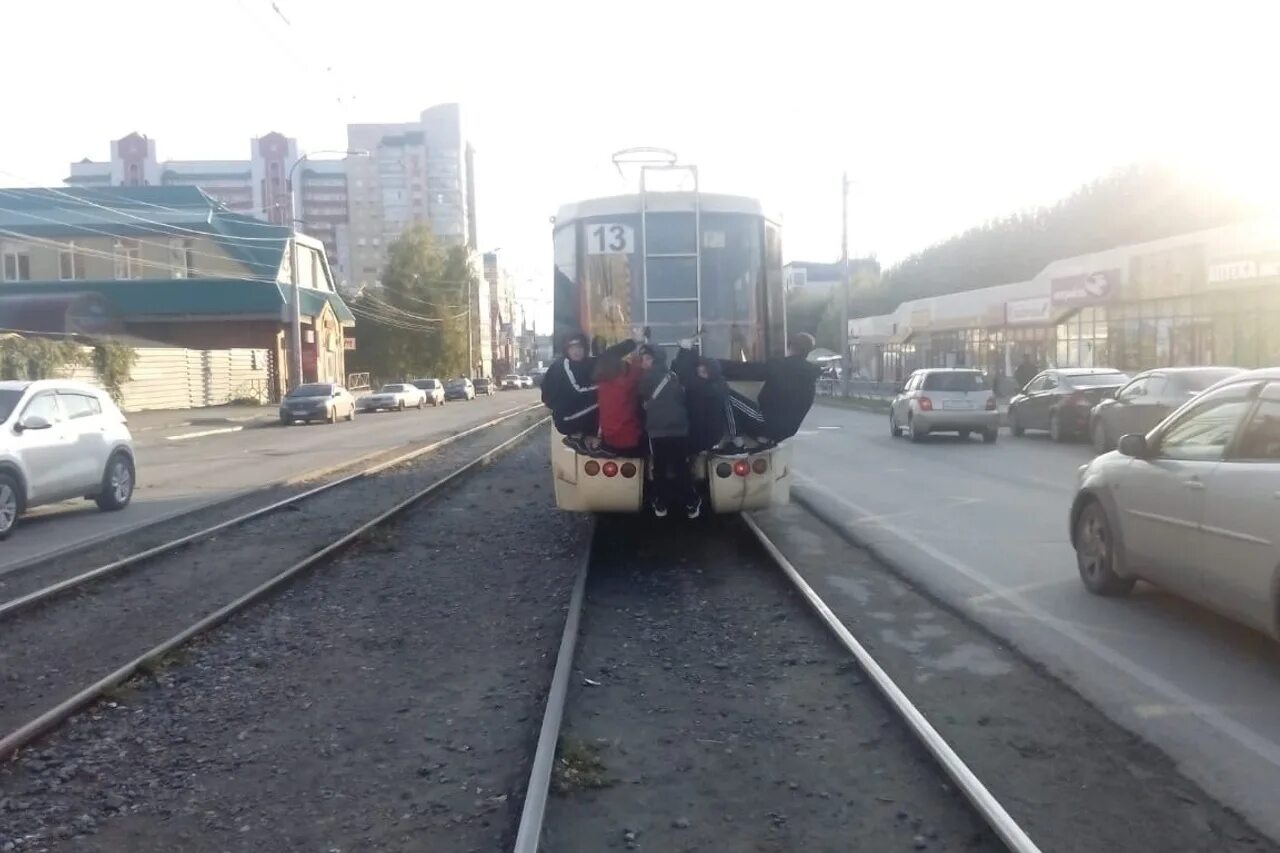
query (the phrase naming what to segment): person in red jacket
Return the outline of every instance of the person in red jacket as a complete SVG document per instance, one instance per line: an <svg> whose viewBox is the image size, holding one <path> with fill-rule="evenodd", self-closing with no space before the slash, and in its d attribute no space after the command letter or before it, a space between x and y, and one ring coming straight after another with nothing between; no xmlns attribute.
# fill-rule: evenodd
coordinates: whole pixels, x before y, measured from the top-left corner
<svg viewBox="0 0 1280 853"><path fill-rule="evenodd" d="M643 441L644 429L637 387L644 370L631 358L637 347L635 340L627 340L605 350L597 359L593 375L598 404L599 432L603 449L620 456L643 456Z"/></svg>

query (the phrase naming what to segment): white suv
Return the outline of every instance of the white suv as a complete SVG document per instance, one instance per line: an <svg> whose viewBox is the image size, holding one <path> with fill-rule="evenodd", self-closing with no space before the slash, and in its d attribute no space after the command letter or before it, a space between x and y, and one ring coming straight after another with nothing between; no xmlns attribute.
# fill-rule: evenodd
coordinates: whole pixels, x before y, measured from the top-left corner
<svg viewBox="0 0 1280 853"><path fill-rule="evenodd" d="M117 510L129 505L136 481L132 440L123 415L106 393L89 385L61 380L0 381L0 539L8 537L22 513L33 507L81 497L95 500L103 510Z"/></svg>

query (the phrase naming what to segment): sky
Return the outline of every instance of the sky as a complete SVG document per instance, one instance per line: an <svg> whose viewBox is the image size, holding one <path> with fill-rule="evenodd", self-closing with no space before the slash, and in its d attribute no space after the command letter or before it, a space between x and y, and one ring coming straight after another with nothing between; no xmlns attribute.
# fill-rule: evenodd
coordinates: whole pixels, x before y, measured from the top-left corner
<svg viewBox="0 0 1280 853"><path fill-rule="evenodd" d="M346 147L347 122L409 122L431 104L457 100L476 151L480 249L499 252L541 328L550 327L550 217L566 201L633 190L609 163L613 151L639 145L665 146L699 167L706 190L758 196L782 219L787 259L836 260L840 250L840 175L851 178L849 241L852 255L875 254L887 264L988 219L1051 202L1127 163L1162 160L1274 205L1280 198L1280 115L1275 96L1280 3L1189 4L1105 2L857 2L675 0L421 3L392 0L45 0L33 4L10 0L0 18L10 36L0 57L4 94L0 125L0 185L58 185L74 159L107 159L110 140L135 130L155 138L160 159L247 158L250 138L275 130L297 138L302 152Z"/></svg>

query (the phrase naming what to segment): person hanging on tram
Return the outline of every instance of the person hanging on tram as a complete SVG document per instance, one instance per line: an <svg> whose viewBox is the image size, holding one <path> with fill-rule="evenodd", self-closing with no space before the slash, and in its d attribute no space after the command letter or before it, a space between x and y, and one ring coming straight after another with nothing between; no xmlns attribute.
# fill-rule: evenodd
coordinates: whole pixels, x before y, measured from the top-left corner
<svg viewBox="0 0 1280 853"><path fill-rule="evenodd" d="M644 371L634 356L638 345L636 341L628 339L604 350L596 361L593 378L597 391L599 431L602 455L644 457L644 427L639 398L638 386Z"/></svg>
<svg viewBox="0 0 1280 853"><path fill-rule="evenodd" d="M651 506L656 517L665 517L672 506L684 507L688 519L697 518L701 511L701 502L693 484L689 445L689 419L684 390L678 378L668 367L665 354L660 348L646 343L637 350L643 372L638 387L649 443L653 492Z"/></svg>
<svg viewBox="0 0 1280 853"><path fill-rule="evenodd" d="M597 391L591 380L596 360L587 354L587 337L581 333L571 333L564 338L562 356L554 361L544 376L541 392L542 403L550 409L556 429L566 437L565 444L580 452L587 452L586 438L598 435L598 412Z"/></svg>
<svg viewBox="0 0 1280 853"><path fill-rule="evenodd" d="M731 419L729 408L729 390L721 374L718 360L700 357L693 340L682 340L676 357L672 363L672 370L684 386L689 420L689 450L695 454L718 447L729 434Z"/></svg>
<svg viewBox="0 0 1280 853"><path fill-rule="evenodd" d="M813 336L799 331L789 337L787 356L760 362L720 361L720 367L727 381L763 381L757 402L735 391L729 392L733 436L745 436L767 444L773 444L794 436L813 405L820 368L806 358L816 345Z"/></svg>

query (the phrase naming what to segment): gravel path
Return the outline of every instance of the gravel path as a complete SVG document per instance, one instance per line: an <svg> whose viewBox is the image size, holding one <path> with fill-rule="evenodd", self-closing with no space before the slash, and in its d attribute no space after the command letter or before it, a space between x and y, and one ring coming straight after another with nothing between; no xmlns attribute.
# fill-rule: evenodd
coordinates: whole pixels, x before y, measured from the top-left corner
<svg viewBox="0 0 1280 853"><path fill-rule="evenodd" d="M185 627L366 520L455 469L459 465L537 421L538 414L519 417L427 455L243 525L9 617L0 622L0 731L8 732Z"/></svg>
<svg viewBox="0 0 1280 853"><path fill-rule="evenodd" d="M611 519L600 526L558 763L559 794L549 804L543 848L550 853L614 850L776 852L933 850L972 851L1003 850L857 671L848 656L811 615L736 518L719 518L677 534L682 526L637 519Z"/></svg>
<svg viewBox="0 0 1280 853"><path fill-rule="evenodd" d="M511 843L571 583L585 543L586 519L554 510L547 474L545 434L538 431L521 447L437 500L413 509L394 526L194 644L166 670L129 686L113 703L103 703L0 771L0 851L128 851L140 853L410 850L494 852Z"/></svg>
<svg viewBox="0 0 1280 853"><path fill-rule="evenodd" d="M863 549L855 547L801 507L794 505L754 516L765 531L853 633L861 641L1044 851L1159 851L1163 853L1276 853L1280 848L1185 777L1166 755L1116 724L1057 679L1011 650L1005 643L909 585Z"/></svg>

